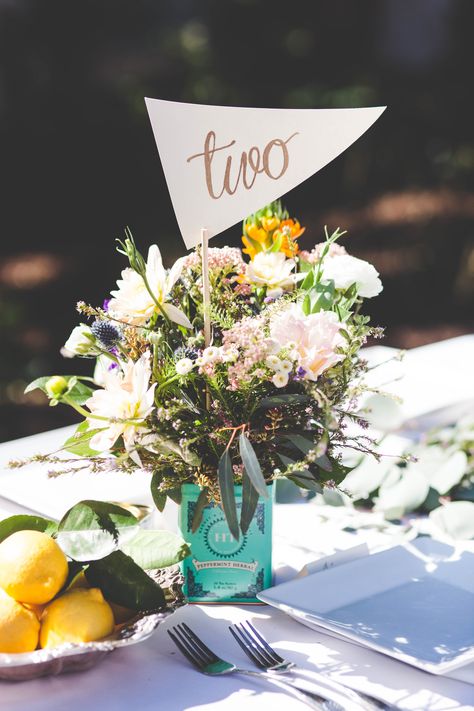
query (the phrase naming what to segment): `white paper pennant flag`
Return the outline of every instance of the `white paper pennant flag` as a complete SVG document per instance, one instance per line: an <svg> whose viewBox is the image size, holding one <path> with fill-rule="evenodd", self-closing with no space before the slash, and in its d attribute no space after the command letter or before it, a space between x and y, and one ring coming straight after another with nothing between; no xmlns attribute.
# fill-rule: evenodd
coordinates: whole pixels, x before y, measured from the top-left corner
<svg viewBox="0 0 474 711"><path fill-rule="evenodd" d="M379 117L387 107L343 109L271 109L213 106L172 102L146 98L146 104L178 224L187 248L193 247L201 240L201 229L207 228L209 237L213 237L270 202L286 193L328 164L359 138Z"/></svg>

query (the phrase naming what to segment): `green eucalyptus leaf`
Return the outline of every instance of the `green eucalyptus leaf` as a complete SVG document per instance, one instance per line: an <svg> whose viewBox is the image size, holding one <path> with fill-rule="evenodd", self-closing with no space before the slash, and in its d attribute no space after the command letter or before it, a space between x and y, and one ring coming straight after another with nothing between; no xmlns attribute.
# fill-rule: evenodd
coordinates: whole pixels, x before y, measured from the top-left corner
<svg viewBox="0 0 474 711"><path fill-rule="evenodd" d="M474 538L474 503L469 501L451 501L437 508L430 513L429 517L433 524L444 533L457 540L469 540Z"/></svg>
<svg viewBox="0 0 474 711"><path fill-rule="evenodd" d="M143 569L135 563L133 559L120 550L116 550L104 558L91 562L85 573L87 580L92 586L100 588L107 600L131 609L139 611L148 611L160 609L165 605L165 596L159 585L147 575Z"/></svg>
<svg viewBox="0 0 474 711"><path fill-rule="evenodd" d="M17 531L30 530L37 531L52 535L56 533L58 526L56 522L39 516L31 515L14 515L0 521L0 542Z"/></svg>
<svg viewBox="0 0 474 711"><path fill-rule="evenodd" d="M242 481L242 500L240 522L240 527L244 535L246 533L254 516L258 501L259 495L252 483L248 475L246 470L244 470Z"/></svg>
<svg viewBox="0 0 474 711"><path fill-rule="evenodd" d="M415 469L408 471L408 468L404 470L400 469L400 475L398 481L394 482L390 482L385 481L380 487L378 496L375 500L374 510L383 512L385 517L390 520L399 518L408 512L416 510L426 499L430 488L428 483L423 475Z"/></svg>
<svg viewBox="0 0 474 711"><path fill-rule="evenodd" d="M295 434L289 434L284 436L298 449L304 454L306 455L317 447L317 444L301 435ZM322 454L311 463L326 472L332 473L333 469L333 465L327 454Z"/></svg>
<svg viewBox="0 0 474 711"><path fill-rule="evenodd" d="M222 506L230 532L237 541L240 533L237 516L237 512L235 500L234 481L232 462L228 450L225 450L220 459L219 463L218 472L219 486Z"/></svg>
<svg viewBox="0 0 474 711"><path fill-rule="evenodd" d="M163 511L166 503L167 495L159 489L163 476L161 472L155 471L152 476L150 487L152 497L157 509L161 512Z"/></svg>
<svg viewBox="0 0 474 711"><path fill-rule="evenodd" d="M59 523L57 541L66 554L71 558L78 561L85 561L96 560L107 555L119 547L122 542L134 536L138 530L138 519L129 511L112 503L90 500L85 500L77 504L68 511Z"/></svg>
<svg viewBox="0 0 474 711"><path fill-rule="evenodd" d="M290 394L285 394L270 396L262 399L257 408L266 409L276 408L278 407L296 405L310 400L309 396L304 394L296 393L288 393Z"/></svg>
<svg viewBox="0 0 474 711"><path fill-rule="evenodd" d="M190 549L187 543L179 536L169 531L163 530L153 530L145 529L139 531L133 538L121 546L121 550L127 555L131 557L141 568L148 570L167 567L178 563L190 554Z"/></svg>
<svg viewBox="0 0 474 711"><path fill-rule="evenodd" d="M370 494L379 488L393 469L398 473L398 469L391 458L383 458L379 461L370 456L365 456L360 464L351 470L342 482L342 488L356 500L369 498Z"/></svg>
<svg viewBox="0 0 474 711"><path fill-rule="evenodd" d="M201 490L196 503L195 513L194 514L192 524L192 533L195 533L199 528L201 524L204 509L208 503L208 490L205 488Z"/></svg>
<svg viewBox="0 0 474 711"><path fill-rule="evenodd" d="M174 489L167 490L167 493L168 497L178 505L180 505L182 500L182 492L181 487L178 487Z"/></svg>
<svg viewBox="0 0 474 711"><path fill-rule="evenodd" d="M242 432L239 437L239 450L243 465L251 483L258 493L265 498L269 496L263 474L254 449L245 433Z"/></svg>
<svg viewBox="0 0 474 711"><path fill-rule="evenodd" d="M442 495L447 494L451 488L458 484L462 479L468 470L468 458L464 451L458 450L453 453L446 459L441 464L434 472L430 479L430 485Z"/></svg>

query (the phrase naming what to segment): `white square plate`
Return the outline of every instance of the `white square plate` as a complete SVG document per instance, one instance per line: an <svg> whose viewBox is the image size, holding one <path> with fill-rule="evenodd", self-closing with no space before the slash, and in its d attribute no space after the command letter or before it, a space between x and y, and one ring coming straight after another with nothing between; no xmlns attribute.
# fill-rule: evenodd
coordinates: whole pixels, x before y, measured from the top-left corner
<svg viewBox="0 0 474 711"><path fill-rule="evenodd" d="M421 538L414 542L399 546L291 581L264 591L258 595L261 600L284 611L305 624L337 635L432 673L443 674L474 661L474 553L456 549L428 538Z"/></svg>

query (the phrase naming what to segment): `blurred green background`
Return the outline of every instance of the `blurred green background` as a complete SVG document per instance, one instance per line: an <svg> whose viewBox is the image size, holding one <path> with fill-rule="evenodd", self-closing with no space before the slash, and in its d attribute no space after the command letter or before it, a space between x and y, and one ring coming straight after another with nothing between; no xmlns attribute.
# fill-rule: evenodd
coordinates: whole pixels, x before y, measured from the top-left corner
<svg viewBox="0 0 474 711"><path fill-rule="evenodd" d="M300 245L305 248L320 240L324 225L349 229L348 250L375 263L386 286L381 296L369 304L374 322L387 325L385 344L410 347L474 330L474 107L472 89L474 3L470 0L295 0L291 2L255 0L0 0L0 126L2 187L0 289L0 440L4 440L65 424L76 418L64 408L48 408L42 396L23 396L24 384L41 374L91 369L91 361L63 361L58 351L77 321L76 300L101 303L117 279L124 260L114 252L114 240L128 224L142 249L157 241L168 265L185 250L176 225L143 100L144 96L203 103L279 107L352 107L387 104L389 109L369 132L337 160L286 196L286 205L308 227ZM213 241L214 246L240 243L238 225Z"/></svg>

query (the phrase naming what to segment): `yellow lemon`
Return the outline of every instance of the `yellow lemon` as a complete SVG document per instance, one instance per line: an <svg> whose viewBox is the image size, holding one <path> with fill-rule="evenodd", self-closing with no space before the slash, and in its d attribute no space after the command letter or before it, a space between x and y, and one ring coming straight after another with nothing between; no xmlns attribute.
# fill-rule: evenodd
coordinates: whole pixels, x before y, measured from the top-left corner
<svg viewBox="0 0 474 711"><path fill-rule="evenodd" d="M40 624L36 615L33 611L27 609L20 603L16 601L8 595L2 590L0 590L0 653L12 653L31 652L37 648Z"/></svg>
<svg viewBox="0 0 474 711"><path fill-rule="evenodd" d="M68 571L68 566L66 556L56 542L48 535L41 532L25 530L14 533L0 543L0 586L14 599L25 603L38 604L43 604L50 601L59 591L65 583Z"/></svg>
<svg viewBox="0 0 474 711"><path fill-rule="evenodd" d="M33 612L40 621L44 609L44 605L40 605L27 603L22 603L25 608Z"/></svg>
<svg viewBox="0 0 474 711"><path fill-rule="evenodd" d="M97 588L78 588L66 592L48 605L43 612L40 636L40 647L45 648L51 648L66 643L77 643L94 641L110 635L114 628L114 617L110 606L104 599L101 591Z"/></svg>

